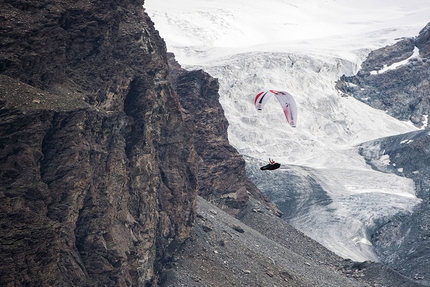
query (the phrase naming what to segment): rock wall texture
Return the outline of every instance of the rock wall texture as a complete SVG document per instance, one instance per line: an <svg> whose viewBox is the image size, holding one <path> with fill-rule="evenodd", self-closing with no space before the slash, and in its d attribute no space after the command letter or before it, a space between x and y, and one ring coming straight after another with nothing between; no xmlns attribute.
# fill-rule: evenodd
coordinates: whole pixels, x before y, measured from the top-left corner
<svg viewBox="0 0 430 287"><path fill-rule="evenodd" d="M5 0L0 3L0 187L0 286L157 286L160 273L178 248L189 237L196 215L196 201L198 193L231 214L236 215L245 207L251 197L258 199L276 214L281 214L266 197L246 178L243 159L227 141L227 123L218 100L218 81L202 71L185 71L171 58L169 67L165 44L144 11L143 1L121 1Z"/></svg>
<svg viewBox="0 0 430 287"><path fill-rule="evenodd" d="M143 1L77 1L45 0L35 1L1 1L0 74L0 256L0 286L156 286L157 274L171 254L188 236L195 218L195 203L198 190L196 154L194 148L194 124L181 110L177 95L170 84L165 45L142 7Z"/></svg>
<svg viewBox="0 0 430 287"><path fill-rule="evenodd" d="M430 103L430 23L422 29L417 37L404 39L391 46L385 47L371 52L363 63L360 71L355 76L343 76L336 86L344 93L354 97L368 104L373 107L387 111L388 114L401 120L409 120L417 126L420 127L429 125ZM414 54L418 51L418 55Z"/></svg>

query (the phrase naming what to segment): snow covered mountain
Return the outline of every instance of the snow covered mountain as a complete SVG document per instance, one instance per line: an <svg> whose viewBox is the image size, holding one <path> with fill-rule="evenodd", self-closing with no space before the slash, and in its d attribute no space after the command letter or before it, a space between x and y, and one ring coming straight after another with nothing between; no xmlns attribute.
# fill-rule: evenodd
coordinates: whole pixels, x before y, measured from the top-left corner
<svg viewBox="0 0 430 287"><path fill-rule="evenodd" d="M284 218L294 226L341 256L358 261L379 260L369 237L369 232L379 223L395 216L410 214L419 202L413 180L395 174L374 170L359 153L358 144L379 138L418 130L412 123L400 121L351 97L344 97L336 90L336 83L342 75L354 75L370 51L396 42L399 38L416 36L429 20L430 6L429 1L413 0L406 2L401 0L389 1L353 0L345 1L325 0L287 1L271 0L266 1L224 0L167 0L163 1L147 0L145 4L146 11L180 64L188 70L202 69L219 79L221 100L229 125L229 142L246 158L248 175L284 212ZM257 112L253 105L253 97L262 87L289 91L295 98L298 108L298 120L296 129L290 128L276 99L268 103L264 111ZM270 157L283 165L275 172L263 172L258 169Z"/></svg>

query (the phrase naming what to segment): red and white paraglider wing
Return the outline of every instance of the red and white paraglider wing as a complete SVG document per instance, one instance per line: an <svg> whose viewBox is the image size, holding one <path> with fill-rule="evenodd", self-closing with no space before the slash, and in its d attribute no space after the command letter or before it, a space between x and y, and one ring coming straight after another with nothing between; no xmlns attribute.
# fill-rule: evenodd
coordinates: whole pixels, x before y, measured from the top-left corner
<svg viewBox="0 0 430 287"><path fill-rule="evenodd" d="M296 127L297 119L297 110L295 101L291 94L287 92L283 91L271 90L262 90L256 95L254 100L254 104L257 110L262 110L265 105L270 98L275 95L281 105L288 123L293 127Z"/></svg>
<svg viewBox="0 0 430 287"><path fill-rule="evenodd" d="M254 100L254 104L257 110L262 110L265 105L270 98L274 95L270 90L262 90L256 95Z"/></svg>
<svg viewBox="0 0 430 287"><path fill-rule="evenodd" d="M275 94L276 97L281 105L284 112L286 118L291 127L296 127L297 119L297 109L295 101L291 94L288 94L290 93L284 91L280 91Z"/></svg>

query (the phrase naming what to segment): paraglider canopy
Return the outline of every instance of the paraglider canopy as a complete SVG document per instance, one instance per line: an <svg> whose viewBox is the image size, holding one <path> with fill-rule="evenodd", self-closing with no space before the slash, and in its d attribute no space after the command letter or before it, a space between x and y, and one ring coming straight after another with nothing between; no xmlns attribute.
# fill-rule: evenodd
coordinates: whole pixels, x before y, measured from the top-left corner
<svg viewBox="0 0 430 287"><path fill-rule="evenodd" d="M295 101L291 94L287 92L283 91L271 90L262 90L256 95L254 100L254 104L257 110L262 110L269 99L274 95L278 100L283 110L288 123L293 127L296 127L297 117L297 110Z"/></svg>

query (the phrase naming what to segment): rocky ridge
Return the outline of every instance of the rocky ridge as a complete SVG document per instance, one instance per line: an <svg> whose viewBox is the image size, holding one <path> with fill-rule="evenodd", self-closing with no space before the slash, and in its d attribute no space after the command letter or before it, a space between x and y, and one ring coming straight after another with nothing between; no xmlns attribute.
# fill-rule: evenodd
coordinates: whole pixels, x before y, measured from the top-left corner
<svg viewBox="0 0 430 287"><path fill-rule="evenodd" d="M387 111L388 114L401 120L409 120L417 126L421 127L429 125L430 103L430 84L429 80L430 72L430 23L422 29L417 37L402 39L394 45L388 46L371 52L362 64L361 68L357 74L353 76L342 76L337 85L338 89L346 95L352 96L375 108Z"/></svg>

